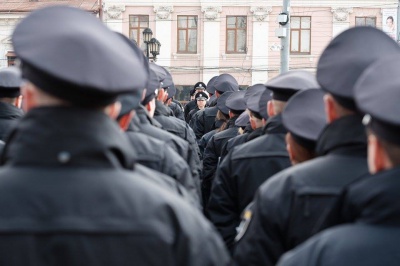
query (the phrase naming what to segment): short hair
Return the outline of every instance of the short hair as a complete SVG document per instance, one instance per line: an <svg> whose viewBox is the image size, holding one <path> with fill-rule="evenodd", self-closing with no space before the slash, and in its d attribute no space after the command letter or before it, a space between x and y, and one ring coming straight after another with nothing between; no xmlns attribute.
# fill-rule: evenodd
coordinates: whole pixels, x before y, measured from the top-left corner
<svg viewBox="0 0 400 266"><path fill-rule="evenodd" d="M394 22L394 20L393 16L388 16L386 20L390 20L389 19L393 22Z"/></svg>
<svg viewBox="0 0 400 266"><path fill-rule="evenodd" d="M367 130L367 134L373 134L379 141L382 145L383 148L386 152L390 161L393 165L395 167L400 166L400 146L398 145L383 139L383 138L374 133L372 129L368 127Z"/></svg>

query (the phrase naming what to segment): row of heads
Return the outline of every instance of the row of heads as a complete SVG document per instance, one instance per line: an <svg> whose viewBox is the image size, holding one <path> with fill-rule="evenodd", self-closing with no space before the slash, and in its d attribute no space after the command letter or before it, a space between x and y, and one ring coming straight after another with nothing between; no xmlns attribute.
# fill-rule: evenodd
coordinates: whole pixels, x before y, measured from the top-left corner
<svg viewBox="0 0 400 266"><path fill-rule="evenodd" d="M115 101L119 95L130 94L141 100L144 88L151 90L151 66L140 49L129 39L112 31L94 16L75 8L63 6L51 6L32 12L17 25L12 36L12 41L15 52L21 63L22 77L47 93L81 107L94 107L105 106ZM371 117L369 124L373 126L378 133L400 144L400 138L396 137L400 131L400 118L397 114L400 78L397 73L400 63L400 46L381 30L371 27L355 27L341 33L330 42L319 59L316 77L318 86L324 91L331 94L339 104L346 108L367 114ZM231 80L231 75L224 74L217 77L212 85L208 84L207 89L219 92L235 91L238 86L236 80ZM268 89L272 89L271 83L283 78L283 74L265 84ZM285 78L287 92L294 84ZM286 97L283 94L275 97ZM167 85L162 83L163 89ZM159 76L157 82L161 82Z"/></svg>

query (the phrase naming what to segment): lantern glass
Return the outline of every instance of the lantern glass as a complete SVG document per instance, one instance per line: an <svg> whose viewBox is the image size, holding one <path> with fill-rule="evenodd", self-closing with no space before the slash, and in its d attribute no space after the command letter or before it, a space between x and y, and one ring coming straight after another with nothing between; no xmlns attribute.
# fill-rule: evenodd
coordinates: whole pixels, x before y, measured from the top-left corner
<svg viewBox="0 0 400 266"><path fill-rule="evenodd" d="M145 30L144 28L143 35L143 40L146 44L147 43L151 40L153 33L151 29L150 28L146 28Z"/></svg>

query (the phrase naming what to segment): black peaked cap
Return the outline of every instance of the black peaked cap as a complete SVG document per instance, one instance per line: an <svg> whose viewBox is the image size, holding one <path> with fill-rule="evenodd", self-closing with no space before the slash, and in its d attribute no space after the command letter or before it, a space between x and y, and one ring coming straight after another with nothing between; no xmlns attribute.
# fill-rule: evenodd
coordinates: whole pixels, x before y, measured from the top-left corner
<svg viewBox="0 0 400 266"><path fill-rule="evenodd" d="M20 69L16 67L5 67L7 68L0 69L0 97L8 97L12 98L17 97L20 95L20 87L22 82L21 73Z"/></svg>
<svg viewBox="0 0 400 266"><path fill-rule="evenodd" d="M173 80L172 76L168 70L163 67L159 66L165 71L165 76L163 80L162 81L163 84L162 85L163 88L167 88L173 86L174 86Z"/></svg>
<svg viewBox="0 0 400 266"><path fill-rule="evenodd" d="M247 109L248 109L253 112L260 113L260 100L262 95L266 89L264 86L264 90L259 90L254 93L251 94L247 99L246 103ZM265 108L267 104L265 102ZM270 91L269 94L270 96ZM264 117L263 115L262 117Z"/></svg>
<svg viewBox="0 0 400 266"><path fill-rule="evenodd" d="M223 113L227 115L229 114L229 109L226 105L226 102L228 98L234 92L226 92L219 97L217 101L217 108Z"/></svg>
<svg viewBox="0 0 400 266"><path fill-rule="evenodd" d="M282 122L285 127L299 144L309 149L314 149L318 138L323 129L327 125L324 107L324 100L323 102L324 92L320 89L311 89L296 93L288 102L282 113Z"/></svg>
<svg viewBox="0 0 400 266"><path fill-rule="evenodd" d="M207 92L211 94L215 94L215 89L216 91L214 84L216 80L218 77L219 76L215 76L211 78L207 84L206 89Z"/></svg>
<svg viewBox="0 0 400 266"><path fill-rule="evenodd" d="M146 87L146 91L145 98L141 101L142 105L145 105L155 98L156 94L156 89L157 91L160 87L160 82L156 72L150 66L149 72L149 76L148 81Z"/></svg>
<svg viewBox="0 0 400 266"><path fill-rule="evenodd" d="M270 90L266 89L261 95L259 101L259 112L262 117L266 120L268 120L269 116L267 110L267 105L268 101L272 100L272 93Z"/></svg>
<svg viewBox="0 0 400 266"><path fill-rule="evenodd" d="M354 86L357 80L365 69L377 60L387 55L398 53L400 49L399 45L391 38L387 34L380 30L372 27L355 27L341 33L331 41L322 54L319 60L317 68L317 79L322 89L332 94L339 103L345 107L353 110L357 109L354 103Z"/></svg>
<svg viewBox="0 0 400 266"><path fill-rule="evenodd" d="M369 116L369 125L376 134L382 138L394 144L400 145L400 107L399 103L400 95L400 75L397 73L400 66L400 54L399 52L377 61L364 71L355 85L354 89L356 102L360 110Z"/></svg>
<svg viewBox="0 0 400 266"><path fill-rule="evenodd" d="M288 71L281 74L267 82L265 85L268 89L272 91L272 98L276 100L283 101L288 101L295 93L299 91L308 89L319 88L319 86L316 80L315 75L310 72L306 71L298 70L291 70L293 71Z"/></svg>
<svg viewBox="0 0 400 266"><path fill-rule="evenodd" d="M205 84L206 83L201 82L197 82L194 86L193 88L196 90L197 89L202 89L202 87L205 91L207 87Z"/></svg>
<svg viewBox="0 0 400 266"><path fill-rule="evenodd" d="M260 92L261 90L261 92L265 91L266 88L264 84L254 84L256 85L249 86L246 90L246 92L244 96L246 100L247 101L249 97L250 97L254 94L256 94Z"/></svg>
<svg viewBox="0 0 400 266"><path fill-rule="evenodd" d="M240 90L239 89L239 86L237 81L234 77L229 74L221 74L215 81L213 86L214 86L217 92L223 93L231 91L231 92Z"/></svg>
<svg viewBox="0 0 400 266"><path fill-rule="evenodd" d="M243 113L239 115L239 117L235 120L235 124L236 126L244 128L245 127L250 123L250 118L248 112L243 112Z"/></svg>
<svg viewBox="0 0 400 266"><path fill-rule="evenodd" d="M143 66L145 60L140 49L129 44L112 31L94 16L82 10L76 8L63 6L53 6L34 11L19 23L13 32L12 39L14 49L17 56L21 61L22 76L46 92L57 97L79 106L104 106L114 101L120 93L128 93L146 86L148 72Z"/></svg>
<svg viewBox="0 0 400 266"><path fill-rule="evenodd" d="M246 110L246 101L244 97L245 93L245 91L235 91L227 98L226 102L226 106L231 110L239 111L243 111Z"/></svg>
<svg viewBox="0 0 400 266"><path fill-rule="evenodd" d="M195 99L198 100L202 99L203 100L207 100L209 98L207 94L204 92L201 91L195 94Z"/></svg>

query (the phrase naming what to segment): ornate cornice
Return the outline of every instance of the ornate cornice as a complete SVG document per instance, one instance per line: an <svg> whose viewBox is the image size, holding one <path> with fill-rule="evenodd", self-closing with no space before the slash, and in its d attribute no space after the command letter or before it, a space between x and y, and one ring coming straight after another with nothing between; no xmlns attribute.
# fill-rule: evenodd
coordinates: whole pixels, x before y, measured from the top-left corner
<svg viewBox="0 0 400 266"><path fill-rule="evenodd" d="M170 15L173 11L173 6L155 6L154 9L154 11L156 14L157 19L161 20L165 20L170 18Z"/></svg>
<svg viewBox="0 0 400 266"><path fill-rule="evenodd" d="M125 5L106 5L104 9L104 10L107 14L108 19L120 19L122 14L125 10Z"/></svg>
<svg viewBox="0 0 400 266"><path fill-rule="evenodd" d="M270 6L252 6L250 9L251 13L252 12L255 19L255 21L264 22L262 21L267 21L269 15L272 11L272 7Z"/></svg>
<svg viewBox="0 0 400 266"><path fill-rule="evenodd" d="M222 11L222 7L220 6L205 6L207 7L202 7L202 11L204 14L205 20L208 21L215 21L218 17L219 13L223 12Z"/></svg>
<svg viewBox="0 0 400 266"><path fill-rule="evenodd" d="M349 14L353 12L353 8L339 7L335 7L331 9L331 11L333 14L334 22L347 22L349 17Z"/></svg>

